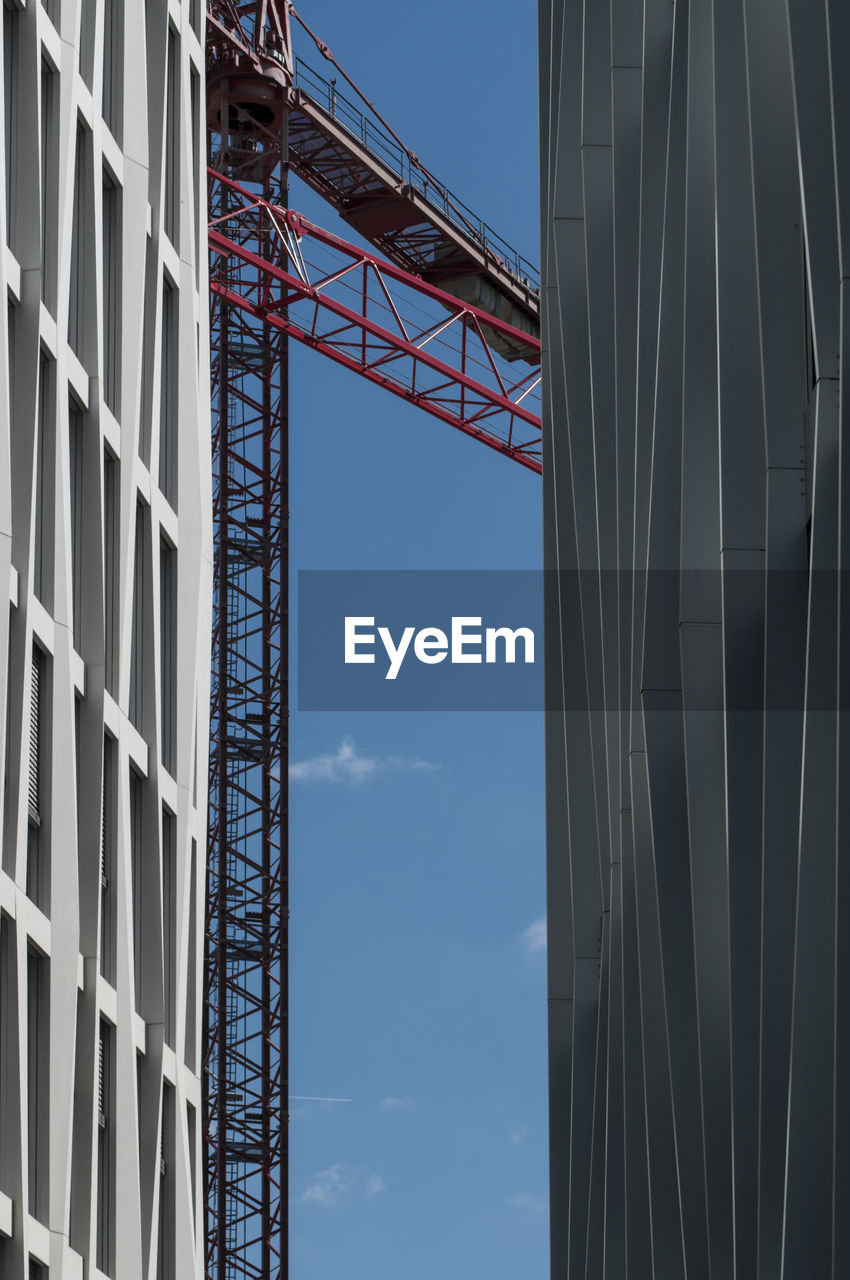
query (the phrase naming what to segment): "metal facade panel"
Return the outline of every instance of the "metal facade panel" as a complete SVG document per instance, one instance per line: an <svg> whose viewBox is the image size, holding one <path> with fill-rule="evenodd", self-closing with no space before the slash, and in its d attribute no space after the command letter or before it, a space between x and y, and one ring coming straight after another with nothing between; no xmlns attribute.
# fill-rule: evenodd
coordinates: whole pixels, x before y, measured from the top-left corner
<svg viewBox="0 0 850 1280"><path fill-rule="evenodd" d="M545 261L544 521L547 609L547 790L552 1081L552 1275L561 1280L808 1276L838 1280L849 1265L850 1105L846 1083L848 956L843 838L850 783L842 733L850 514L845 389L848 168L847 11L837 0L814 9L803 0L613 0L610 6L548 0L541 10L542 235Z"/></svg>

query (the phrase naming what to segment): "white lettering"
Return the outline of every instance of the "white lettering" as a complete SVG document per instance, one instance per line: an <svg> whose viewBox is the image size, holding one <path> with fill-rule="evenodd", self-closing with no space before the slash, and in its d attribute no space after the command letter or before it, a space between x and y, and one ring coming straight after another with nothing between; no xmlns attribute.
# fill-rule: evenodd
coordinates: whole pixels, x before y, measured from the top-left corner
<svg viewBox="0 0 850 1280"><path fill-rule="evenodd" d="M483 642L485 663L492 664L502 660L508 664L517 663L517 644L521 639L523 646L523 660L527 665L535 662L535 637L532 628L487 627L482 636L482 617L459 616L451 618L451 641L443 629L428 626L417 631L412 625L404 628L397 645L388 627L378 627L377 632L390 662L384 679L396 680L411 646L418 661L428 665L442 663L448 655L452 664L480 664L482 660L481 648ZM344 633L344 659L346 664L376 663L375 653L361 651L376 644L375 617L346 616Z"/></svg>
<svg viewBox="0 0 850 1280"><path fill-rule="evenodd" d="M363 634L358 633L358 626L374 626L375 617L345 617L345 635L344 660L346 664L357 663L375 663L375 654L366 654L357 652L358 645L374 645L375 641L374 632Z"/></svg>
<svg viewBox="0 0 850 1280"><path fill-rule="evenodd" d="M482 638L480 632L473 634L466 633L464 629L467 626L480 626L482 621L481 617L452 617L452 663L482 663L481 653L475 654L465 653L465 646L475 644L480 646Z"/></svg>
<svg viewBox="0 0 850 1280"><path fill-rule="evenodd" d="M445 632L439 629L427 628L419 631L416 635L414 643L414 652L418 660L427 664L435 664L444 660L447 655L448 645L448 640Z"/></svg>
<svg viewBox="0 0 850 1280"><path fill-rule="evenodd" d="M388 628L380 627L378 633L383 643L390 661L390 666L385 677L387 679L394 680L398 674L411 640L414 634L415 628L411 627L405 628L398 646L396 647Z"/></svg>
<svg viewBox="0 0 850 1280"><path fill-rule="evenodd" d="M497 660L497 639L502 638L505 642L505 663L513 664L516 660L516 647L517 639L521 637L524 642L524 660L526 664L534 662L534 635L531 629L523 627L513 630L506 627L500 628L487 628L485 634L485 662L494 664Z"/></svg>

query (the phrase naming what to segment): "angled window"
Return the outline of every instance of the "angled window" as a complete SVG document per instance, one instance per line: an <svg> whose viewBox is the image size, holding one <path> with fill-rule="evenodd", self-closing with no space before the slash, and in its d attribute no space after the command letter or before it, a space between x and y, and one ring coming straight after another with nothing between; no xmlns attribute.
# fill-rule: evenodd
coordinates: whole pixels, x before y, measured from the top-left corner
<svg viewBox="0 0 850 1280"><path fill-rule="evenodd" d="M97 1139L97 1267L105 1275L112 1276L114 1263L115 1180L115 1094L114 1071L114 1028L102 1018L99 1024L98 1051Z"/></svg>
<svg viewBox="0 0 850 1280"><path fill-rule="evenodd" d="M167 37L166 124L164 168L164 229L175 248L179 248L178 241L180 185L180 83L179 38L169 24Z"/></svg>
<svg viewBox="0 0 850 1280"><path fill-rule="evenodd" d="M42 354L39 362L38 419L36 443L33 548L33 588L39 600L50 611L53 595L53 565L55 422L54 415L55 364Z"/></svg>
<svg viewBox="0 0 850 1280"><path fill-rule="evenodd" d="M88 88L92 89L95 55L95 33L97 10L97 0L82 0L81 5L79 56L79 68L80 74Z"/></svg>
<svg viewBox="0 0 850 1280"><path fill-rule="evenodd" d="M108 171L104 170L102 187L103 283L102 311L103 337L103 393L105 402L116 418L120 416L121 324L122 296L122 191Z"/></svg>
<svg viewBox="0 0 850 1280"><path fill-rule="evenodd" d="M175 1180L173 1176L174 1148L174 1089L167 1083L163 1081L161 1140L159 1170L160 1179L159 1196L159 1215L157 1280L174 1280L175 1247L174 1218Z"/></svg>
<svg viewBox="0 0 850 1280"><path fill-rule="evenodd" d="M19 12L14 5L4 5L3 15L4 61L4 116L5 138L5 190L7 241L14 252L16 215L15 202L15 181L18 170L18 104L19 82L18 62Z"/></svg>
<svg viewBox="0 0 850 1280"><path fill-rule="evenodd" d="M190 886L188 940L187 982L185 1045L185 1061L190 1070L196 1071L196 1024L197 1012L195 991L197 978L196 951L198 937L196 923L197 901L197 852L196 841L192 838L190 848Z"/></svg>
<svg viewBox="0 0 850 1280"><path fill-rule="evenodd" d="M138 1144L139 1154L139 1167L141 1172L142 1160L143 1135L142 1126L143 1074L145 1067L145 1057L137 1051L135 1060L136 1064L136 1087L137 1129L139 1140Z"/></svg>
<svg viewBox="0 0 850 1280"><path fill-rule="evenodd" d="M16 1054L13 1058L12 1046L17 1044L18 1028L17 962L16 945L16 922L0 911L0 1045L2 1049L0 1053L0 1185L7 1188L15 1178L19 1154L17 1144L4 1140L5 1136L15 1132L18 1124L18 1100L12 1084L18 1073Z"/></svg>
<svg viewBox="0 0 850 1280"><path fill-rule="evenodd" d="M15 879L16 841L12 833L14 829L13 806L8 803L4 806L2 838L2 868ZM12 727L12 683L11 679L12 663L7 661L6 680L5 747L4 772L6 793L8 796L12 775L12 745L11 741ZM14 605L10 605L8 619L10 637L12 633ZM2 1150L2 1134L0 1134L0 1153Z"/></svg>
<svg viewBox="0 0 850 1280"><path fill-rule="evenodd" d="M115 874L116 858L116 780L115 765L116 747L113 739L105 734L103 756L100 879L100 971L103 977L114 986L115 979L116 937Z"/></svg>
<svg viewBox="0 0 850 1280"><path fill-rule="evenodd" d="M193 1236L196 1229L196 1224L194 1216L195 1206L197 1202L196 1193L196 1109L188 1100L186 1104L187 1112L187 1130L189 1153L190 1181L192 1214L193 1212L192 1224Z"/></svg>
<svg viewBox="0 0 850 1280"><path fill-rule="evenodd" d="M48 660L38 647L33 646L30 668L30 723L28 765L28 825L26 891L29 898L45 913L49 912L50 867L49 862L49 842L46 818L49 773L48 750L49 737L47 718L49 704L48 687Z"/></svg>
<svg viewBox="0 0 850 1280"><path fill-rule="evenodd" d="M176 550L163 539L160 544L160 633L161 667L161 761L173 776L175 770L176 738L176 649L177 645L176 620Z"/></svg>
<svg viewBox="0 0 850 1280"><path fill-rule="evenodd" d="M162 818L162 914L163 948L164 1041L173 1048L175 1040L176 976L176 911L177 889L176 862L176 817L164 808Z"/></svg>
<svg viewBox="0 0 850 1280"><path fill-rule="evenodd" d="M201 95L200 74L190 62L190 95L192 142L192 171L191 175L193 207L193 239L194 245L196 286L199 280L199 273L204 240L201 236L199 222L201 191L207 188L202 187L199 163L201 148L203 144L200 111Z"/></svg>
<svg viewBox="0 0 850 1280"><path fill-rule="evenodd" d="M9 378L9 419L11 431L14 437L16 426L17 398L16 353L16 309L10 298L7 305L7 320L8 324L7 339Z"/></svg>
<svg viewBox="0 0 850 1280"><path fill-rule="evenodd" d="M82 872L83 866L80 856L80 852L82 843L81 834L82 758L81 753L81 740L82 699L75 689L74 700L74 761L76 812L76 828L78 871ZM83 876L79 875L79 886L81 891L84 883ZM82 904L82 893L80 893L80 904Z"/></svg>
<svg viewBox="0 0 850 1280"><path fill-rule="evenodd" d="M130 779L130 838L132 897L133 956L134 968L134 987L136 1012L140 1011L142 996L142 941L144 872L143 835L143 779L131 768Z"/></svg>
<svg viewBox="0 0 850 1280"><path fill-rule="evenodd" d="M159 488L176 511L177 501L177 413L178 391L178 292L171 284L167 277L163 277L161 347L160 422L159 461Z"/></svg>
<svg viewBox="0 0 850 1280"><path fill-rule="evenodd" d="M154 381L156 321L158 316L159 298L158 249L155 241L149 237L147 244L142 329L142 356L140 386L140 418L138 438L139 457L150 471L153 467L151 456L151 446L153 403L153 385Z"/></svg>
<svg viewBox="0 0 850 1280"><path fill-rule="evenodd" d="M51 314L55 314L56 269L57 237L55 231L57 219L57 183L58 175L57 114L59 94L58 75L47 61L41 58L41 147L40 166L41 188L40 192L41 212L41 297Z"/></svg>
<svg viewBox="0 0 850 1280"><path fill-rule="evenodd" d="M103 9L104 17L102 98L102 113L104 121L117 141L121 141L122 119L123 50L123 0L105 0Z"/></svg>
<svg viewBox="0 0 850 1280"><path fill-rule="evenodd" d="M84 574L83 569L83 492L84 430L85 415L72 398L69 404L69 455L71 488L70 503L71 535L72 601L72 624L74 648L78 653L82 653L83 595Z"/></svg>
<svg viewBox="0 0 850 1280"><path fill-rule="evenodd" d="M118 577L120 527L119 522L120 480L118 459L107 450L103 458L104 571L105 682L107 689L113 696L117 696L118 634L119 582Z"/></svg>
<svg viewBox="0 0 850 1280"><path fill-rule="evenodd" d="M38 648L34 648L32 654L30 680L30 727L28 787L29 819L34 826L41 827L42 758L41 696L43 677L44 656Z"/></svg>
<svg viewBox="0 0 850 1280"><path fill-rule="evenodd" d="M27 965L27 1007L28 1191L29 1213L44 1223L47 1217L49 1145L49 962L45 956L31 947L28 952Z"/></svg>
<svg viewBox="0 0 850 1280"><path fill-rule="evenodd" d="M130 688L129 714L134 725L141 730L145 711L144 699L145 695L144 678L147 656L145 643L147 615L146 592L149 575L149 522L147 518L147 507L137 499L135 536Z"/></svg>
<svg viewBox="0 0 850 1280"><path fill-rule="evenodd" d="M91 162L91 133L79 122L76 132L76 145L73 198L69 309L68 316L68 341L78 358L83 362L86 333L86 278L88 265L86 259L86 233L89 219L88 200L89 167Z"/></svg>

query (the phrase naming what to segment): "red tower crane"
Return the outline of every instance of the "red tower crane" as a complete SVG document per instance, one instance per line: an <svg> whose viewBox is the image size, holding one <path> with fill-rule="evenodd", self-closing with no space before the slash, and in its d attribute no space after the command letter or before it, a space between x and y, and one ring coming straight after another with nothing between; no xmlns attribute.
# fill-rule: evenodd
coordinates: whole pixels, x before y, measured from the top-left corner
<svg viewBox="0 0 850 1280"><path fill-rule="evenodd" d="M391 130L286 0L207 0L207 90L215 555L203 1077L204 1094L206 1265L207 1280L283 1280L287 1275L287 985L288 861L287 852L288 340L293 337L530 469L540 472L538 280L534 269L448 191ZM315 226L288 208L290 172L316 190L378 253L369 252ZM290 31L295 22L338 74L328 81L294 54Z"/></svg>

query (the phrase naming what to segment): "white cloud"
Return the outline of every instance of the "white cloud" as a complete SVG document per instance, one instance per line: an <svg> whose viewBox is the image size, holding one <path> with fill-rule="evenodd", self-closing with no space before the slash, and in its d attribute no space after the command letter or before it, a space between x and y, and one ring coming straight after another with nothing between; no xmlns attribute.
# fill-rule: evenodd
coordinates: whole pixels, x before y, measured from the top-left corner
<svg viewBox="0 0 850 1280"><path fill-rule="evenodd" d="M407 1097L402 1097L388 1096L381 1099L379 1103L380 1110L387 1112L394 1112L410 1110L413 1106L413 1102L411 1098Z"/></svg>
<svg viewBox="0 0 850 1280"><path fill-rule="evenodd" d="M335 1164L327 1169L315 1175L308 1184L300 1198L302 1202L313 1203L321 1205L334 1205L353 1190L355 1183L350 1170L339 1164Z"/></svg>
<svg viewBox="0 0 850 1280"><path fill-rule="evenodd" d="M309 1181L300 1198L301 1202L314 1204L326 1207L333 1207L348 1199L371 1199L386 1190L386 1184L383 1178L377 1173L341 1163L336 1163L328 1168L314 1175Z"/></svg>
<svg viewBox="0 0 850 1280"><path fill-rule="evenodd" d="M509 1139L513 1145L520 1145L525 1139L529 1132L527 1126L515 1126L509 1130Z"/></svg>
<svg viewBox="0 0 850 1280"><path fill-rule="evenodd" d="M524 931L521 936L522 943L529 953L535 953L545 950L547 945L547 927L545 917L540 917L531 923Z"/></svg>
<svg viewBox="0 0 850 1280"><path fill-rule="evenodd" d="M539 1197L535 1196L528 1192L518 1192L505 1197L505 1203L508 1207L518 1209L529 1209L538 1212L546 1211L546 1202Z"/></svg>
<svg viewBox="0 0 850 1280"><path fill-rule="evenodd" d="M438 770L440 766L427 761L397 756L378 757L361 754L352 739L344 738L335 752L318 755L302 761L293 762L289 769L289 778L294 781L348 782L358 784L385 772L432 772Z"/></svg>

